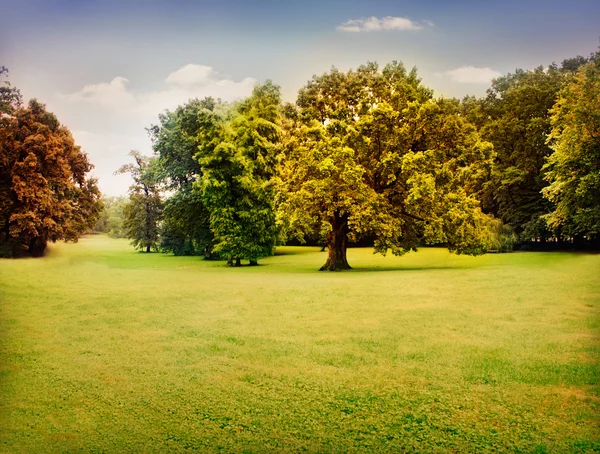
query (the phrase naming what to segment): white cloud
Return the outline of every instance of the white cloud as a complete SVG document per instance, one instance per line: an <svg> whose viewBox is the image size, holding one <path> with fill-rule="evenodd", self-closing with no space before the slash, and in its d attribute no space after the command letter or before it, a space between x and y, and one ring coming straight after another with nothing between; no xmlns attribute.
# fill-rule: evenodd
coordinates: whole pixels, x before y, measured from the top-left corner
<svg viewBox="0 0 600 454"><path fill-rule="evenodd" d="M167 75L157 90L147 91L131 90L130 86L135 87L136 80L129 81L123 77L114 77L111 81L86 85L81 90L68 94L60 94L56 96L53 109L72 131L76 142L89 154L91 162L96 165L92 173L99 178L99 185L102 191L110 195L125 194L131 181L127 175L114 176L113 172L129 160L127 154L132 149L136 149L145 154L151 153L151 143L144 129L158 122L158 115L166 109L173 110L190 99L210 96L227 101L231 101L248 96L257 82L255 78L247 77L238 81L226 76L221 75L209 66L188 64Z"/></svg>
<svg viewBox="0 0 600 454"><path fill-rule="evenodd" d="M109 132L96 133L80 130L73 130L72 133L76 143L89 155L91 163L95 164L91 174L98 178L99 188L104 194L112 196L126 194L132 181L129 175L115 175L114 172L129 161L128 152L133 149L138 150L144 154L149 154L151 150L150 143L142 128L138 130L132 130L130 134L121 134Z"/></svg>
<svg viewBox="0 0 600 454"><path fill-rule="evenodd" d="M228 79L211 79L201 83L197 79L194 83L192 79L184 82L189 85L181 85L169 87L165 90L143 93L137 96L135 108L133 110L135 113L156 115L166 109L173 110L179 105L186 103L189 99L196 98L202 98L210 96L221 99L225 101L232 101L249 96L257 82L256 79L248 77L238 82Z"/></svg>
<svg viewBox="0 0 600 454"><path fill-rule="evenodd" d="M441 75L448 76L455 82L462 83L468 83L479 84L488 83L493 79L501 76L503 74L488 67L481 68L470 66L465 66L441 73Z"/></svg>
<svg viewBox="0 0 600 454"><path fill-rule="evenodd" d="M180 87L190 87L205 86L215 79L217 75L213 68L209 66L193 64L188 64L168 75L165 81L168 85Z"/></svg>
<svg viewBox="0 0 600 454"><path fill-rule="evenodd" d="M387 30L419 30L424 28L424 26L433 26L434 24L430 21L416 22L404 17L399 17L387 16L380 19L374 16L366 18L356 19L349 20L337 27L337 31L348 32L367 32Z"/></svg>
<svg viewBox="0 0 600 454"><path fill-rule="evenodd" d="M122 107L132 105L135 100L134 96L126 90L126 85L129 81L123 77L114 77L111 82L86 85L83 89L67 96L69 99L75 102L85 102L100 105L106 107Z"/></svg>
<svg viewBox="0 0 600 454"><path fill-rule="evenodd" d="M172 109L192 98L201 98L210 96L228 101L232 101L249 95L257 81L253 78L248 77L238 82L226 77L221 76L210 66L188 64L169 74L164 81L165 88L157 91L135 94L127 90L126 86L129 81L123 77L115 77L111 82L87 85L80 91L64 96L73 103L84 103L98 106L109 109L118 108L119 112L124 112L156 115L166 109Z"/></svg>

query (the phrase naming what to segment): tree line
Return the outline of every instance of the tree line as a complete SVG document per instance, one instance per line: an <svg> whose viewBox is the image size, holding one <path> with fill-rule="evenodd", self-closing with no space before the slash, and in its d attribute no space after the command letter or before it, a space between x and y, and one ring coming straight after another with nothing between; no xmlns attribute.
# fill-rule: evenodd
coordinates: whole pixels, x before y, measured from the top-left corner
<svg viewBox="0 0 600 454"><path fill-rule="evenodd" d="M141 162L138 152L131 153L138 164L120 169L134 175L127 230L136 247L166 251L179 255L217 255L238 266L244 258L251 264L273 252L274 246L290 240L324 242L329 252L323 270L350 269L346 256L347 243L367 238L378 253L401 255L424 244L444 244L453 252L477 255L492 249L509 249L520 241L586 237L598 241L600 188L598 131L599 53L528 71L520 70L494 80L485 97L457 99L434 98L432 91L422 84L415 69L407 71L401 63L393 62L381 69L374 62L344 73L334 68L326 74L315 76L300 90L296 104L282 104L278 86L270 82L257 86L250 97L233 105L209 98L193 101L160 115L160 122L149 129L155 154ZM138 196L148 188L135 177L142 173L152 180L151 199ZM160 190L167 190L168 198L160 197ZM157 228L148 229L149 219Z"/></svg>
<svg viewBox="0 0 600 454"><path fill-rule="evenodd" d="M191 100L176 109L159 114L159 122L148 129L154 150L152 157L132 151L133 162L117 170L134 177L128 200L109 200L101 216L93 179L78 185L88 189L88 208L85 227L80 221L73 231L81 232L100 217L99 228L107 231L109 219L113 218L112 235L129 237L135 247L146 251L160 250L178 255L219 256L231 265L252 264L273 253L275 245L291 241L323 243L329 252L323 270L350 269L345 252L349 243L366 240L379 252L400 255L425 244L444 244L453 252L475 255L510 248L522 241L572 238L599 241L600 218L600 51L587 57L576 57L543 69L523 70L495 79L483 98L467 97L462 100L435 98L416 73L395 61L381 68L374 62L346 72L335 69L311 79L299 92L296 104L282 103L279 87L269 81L256 87L248 98L230 104L211 98ZM18 232L16 211L5 209L4 195L16 191L7 184L2 189L3 245ZM1 119L12 124L18 117L16 107ZM52 241L61 236L45 234Z"/></svg>

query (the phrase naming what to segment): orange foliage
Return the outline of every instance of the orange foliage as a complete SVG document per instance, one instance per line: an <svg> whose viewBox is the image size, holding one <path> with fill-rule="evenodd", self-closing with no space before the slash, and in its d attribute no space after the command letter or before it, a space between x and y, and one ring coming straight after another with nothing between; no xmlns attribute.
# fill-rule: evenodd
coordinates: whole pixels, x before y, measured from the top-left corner
<svg viewBox="0 0 600 454"><path fill-rule="evenodd" d="M100 195L95 179L86 176L93 167L87 156L75 143L69 130L59 122L55 116L45 110L45 106L33 99L26 108L18 107L9 115L5 114L0 119L0 243L21 243L27 245L32 255L42 255L48 241L64 240L76 241L83 232L94 225L101 209Z"/></svg>

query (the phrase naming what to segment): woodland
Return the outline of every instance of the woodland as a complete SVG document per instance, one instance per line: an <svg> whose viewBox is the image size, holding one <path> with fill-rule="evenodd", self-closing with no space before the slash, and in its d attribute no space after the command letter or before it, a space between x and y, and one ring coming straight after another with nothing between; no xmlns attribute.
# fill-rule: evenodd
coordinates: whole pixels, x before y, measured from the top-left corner
<svg viewBox="0 0 600 454"><path fill-rule="evenodd" d="M9 83L7 68L0 69L4 80L0 88L0 256L9 257L27 253L41 257L49 241L76 241L82 234L94 230L129 239L136 249L224 259L230 266L253 265L273 254L277 244L321 244L328 252L321 270L350 270L346 250L353 244L372 244L376 253L402 255L421 246L441 245L458 254L478 255L491 251L507 251L533 244L597 248L600 237L600 51L586 57L577 56L557 64L511 73L493 80L484 97L468 96L461 100L437 97L422 83L415 68L407 70L402 63L368 63L346 73L335 68L314 77L300 89L295 103L283 103L279 87L270 80L256 86L249 97L229 104L214 98L193 99L173 110L160 113L158 123L148 128L154 154L148 157L132 150L131 161L115 171L132 175L133 183L127 198L102 197L94 178L87 176L93 165L65 126L36 99L25 103L18 89Z"/></svg>

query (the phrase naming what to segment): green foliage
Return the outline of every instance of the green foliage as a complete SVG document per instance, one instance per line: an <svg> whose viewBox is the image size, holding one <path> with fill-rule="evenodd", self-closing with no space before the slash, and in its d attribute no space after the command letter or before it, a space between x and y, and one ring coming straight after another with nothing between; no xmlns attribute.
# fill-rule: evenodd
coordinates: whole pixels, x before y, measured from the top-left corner
<svg viewBox="0 0 600 454"><path fill-rule="evenodd" d="M19 252L21 251L21 245L18 240L11 237L9 237L8 240L4 240L0 242L0 258L13 258L19 256Z"/></svg>
<svg viewBox="0 0 600 454"><path fill-rule="evenodd" d="M158 250L159 236L159 224L161 220L163 206L158 185L156 158L144 156L136 151L131 151L130 156L134 158L135 163L127 164L120 168L116 173L130 173L135 183L130 188L129 202L123 208L124 219L123 226L127 236L130 240L135 249L142 249L148 252L152 250Z"/></svg>
<svg viewBox="0 0 600 454"><path fill-rule="evenodd" d="M159 124L152 126L149 130L152 139L154 151L158 157L157 176L169 190L189 189L191 184L196 181L201 172L200 166L195 156L198 152L199 136L206 125L207 120L215 110L222 107L221 102L216 102L211 98L206 98L202 100L194 99L172 112L167 111L159 115Z"/></svg>
<svg viewBox="0 0 600 454"><path fill-rule="evenodd" d="M128 200L126 197L103 197L102 201L103 205L103 209L93 230L99 233L106 233L109 237L116 238L126 238L127 236L124 226L125 215L124 210Z"/></svg>
<svg viewBox="0 0 600 454"><path fill-rule="evenodd" d="M124 206L124 221L123 226L125 230L127 238L131 239L131 244L137 249L141 249L147 252L158 250L159 234L159 224L162 203L158 194L144 195L138 193L130 195L129 203Z"/></svg>
<svg viewBox="0 0 600 454"><path fill-rule="evenodd" d="M256 87L250 97L237 105L225 115L216 113L209 117L200 137L201 141L199 159L202 171L202 178L196 188L200 191L210 216L210 227L215 239L214 251L229 262L239 264L241 259L246 259L255 265L258 259L273 254L277 233L274 210L274 188L272 180L274 172L280 134L279 119L280 92L278 86L267 82Z"/></svg>
<svg viewBox="0 0 600 454"><path fill-rule="evenodd" d="M11 85L9 81L5 80L0 83L0 115L5 114L12 114L17 108L21 107L22 101L22 97L19 90ZM0 78L4 75L8 77L8 70L5 66L0 66Z"/></svg>
<svg viewBox="0 0 600 454"><path fill-rule="evenodd" d="M513 250L520 240L514 231L509 225L505 224L500 220L489 216L487 216L479 226L481 230L480 234L487 239L486 244L486 248L488 252L509 252Z"/></svg>
<svg viewBox="0 0 600 454"><path fill-rule="evenodd" d="M518 69L515 73L494 79L485 99L465 98L462 106L464 115L479 127L482 137L493 144L496 155L494 172L482 196L485 209L512 227L523 241L537 236L546 237L550 233L542 217L551 210L551 203L541 195L541 191L546 185L543 167L546 159L552 152L546 141L551 129L549 109L553 106L559 91L564 85L571 68L579 64L577 58L564 62L560 69L555 65L545 68L541 67L528 71Z"/></svg>
<svg viewBox="0 0 600 454"><path fill-rule="evenodd" d="M160 249L164 252L170 252L177 256L188 255L202 255L207 258L211 258L214 242L213 235L209 227L209 213L205 206L201 195L197 192L180 190L164 202L163 221L160 236Z"/></svg>
<svg viewBox="0 0 600 454"><path fill-rule="evenodd" d="M330 73L315 77L299 92L297 112L288 107L284 153L280 168L279 188L281 192L279 221L284 231L301 239L315 232L327 233L329 259L322 269L334 270L349 268L346 258L347 238L355 240L365 236L375 237L375 252L400 255L424 243L446 243L451 251L479 255L486 250L486 240L480 233L479 225L487 220L479 207L478 196L490 174L493 156L492 145L480 140L474 127L460 117L458 102L431 99L431 92L421 85L414 69L408 73L400 63L389 64L380 72L376 64L371 63L345 74L333 69Z"/></svg>
<svg viewBox="0 0 600 454"><path fill-rule="evenodd" d="M194 183L203 175L196 154L198 153L202 138L210 124L210 120L215 113L225 108L220 101L216 102L211 98L190 100L185 106L180 106L173 112L167 111L159 116L160 124L150 128L154 150L158 157L157 166L158 178L173 195L165 201L160 248L165 252L171 252L175 255L198 255L211 256L214 242L207 209L201 196L193 191Z"/></svg>
<svg viewBox="0 0 600 454"><path fill-rule="evenodd" d="M567 235L592 235L597 236L600 232L600 52L597 58L579 69L571 82L561 92L556 104L552 110L552 132L547 142L552 146L553 152L544 168L546 172L545 178L550 184L543 191L545 197L555 204L554 210L544 217L549 225Z"/></svg>

